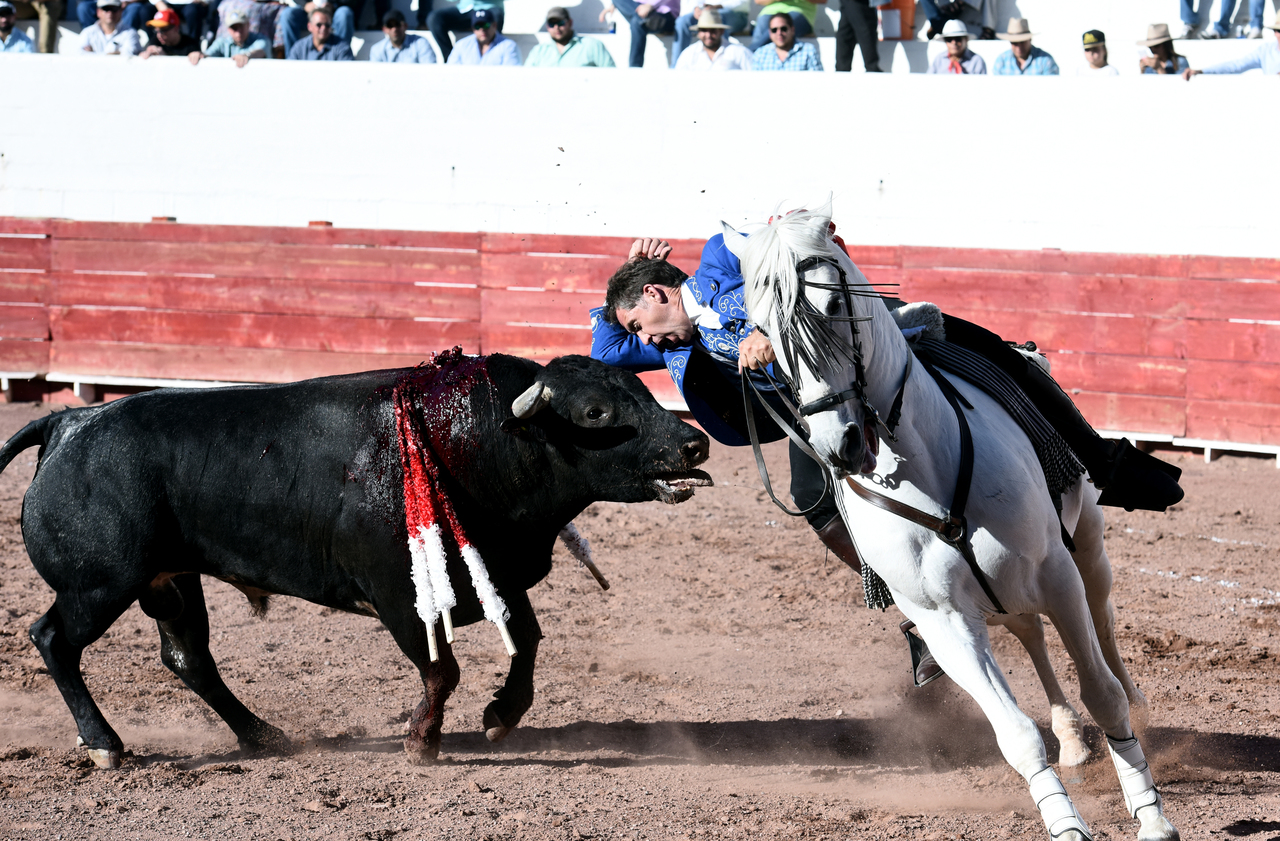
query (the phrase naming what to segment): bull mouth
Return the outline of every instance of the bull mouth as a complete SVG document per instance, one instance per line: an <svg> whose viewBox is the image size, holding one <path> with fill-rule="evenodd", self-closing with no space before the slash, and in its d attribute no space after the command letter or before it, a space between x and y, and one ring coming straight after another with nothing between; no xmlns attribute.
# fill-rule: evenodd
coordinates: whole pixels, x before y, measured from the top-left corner
<svg viewBox="0 0 1280 841"><path fill-rule="evenodd" d="M696 487L707 487L715 485L712 477L701 469L660 474L652 477L650 481L658 496L661 501L668 504L677 504L692 498Z"/></svg>

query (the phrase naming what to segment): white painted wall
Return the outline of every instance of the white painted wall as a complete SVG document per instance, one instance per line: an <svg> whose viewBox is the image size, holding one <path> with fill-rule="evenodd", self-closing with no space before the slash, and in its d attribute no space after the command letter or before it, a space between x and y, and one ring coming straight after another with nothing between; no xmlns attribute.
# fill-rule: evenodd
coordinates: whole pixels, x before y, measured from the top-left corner
<svg viewBox="0 0 1280 841"><path fill-rule="evenodd" d="M1280 79L1259 77L1075 79L940 78L914 74L715 74L693 79L686 74L260 61L240 70L226 60L80 58L0 55L0 76L10 94L0 126L0 214L128 221L175 215L181 222L301 225L318 218L353 227L695 237L711 235L721 217L735 224L763 218L780 202L814 204L833 191L842 234L853 243L1280 256L1280 172L1272 154Z"/></svg>

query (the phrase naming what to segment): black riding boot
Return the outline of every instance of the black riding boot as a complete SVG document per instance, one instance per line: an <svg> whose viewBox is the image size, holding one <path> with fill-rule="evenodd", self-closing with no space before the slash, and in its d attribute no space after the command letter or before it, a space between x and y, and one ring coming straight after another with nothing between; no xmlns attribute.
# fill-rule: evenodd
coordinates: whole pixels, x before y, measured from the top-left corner
<svg viewBox="0 0 1280 841"><path fill-rule="evenodd" d="M1134 509L1162 511L1181 500L1185 494L1177 482L1182 470L1133 447L1127 440L1109 441L1099 436L1052 377L993 333L971 323L944 315L947 340L981 355L1010 375L1076 454L1096 486L1102 491L1098 504Z"/></svg>
<svg viewBox="0 0 1280 841"><path fill-rule="evenodd" d="M908 619L899 625L907 639L912 658L915 686L921 687L943 676L944 672L930 653L924 640L919 635L909 633L915 624ZM837 515L827 525L815 530L821 541L840 559L861 576L862 572L860 560L845 523Z"/></svg>

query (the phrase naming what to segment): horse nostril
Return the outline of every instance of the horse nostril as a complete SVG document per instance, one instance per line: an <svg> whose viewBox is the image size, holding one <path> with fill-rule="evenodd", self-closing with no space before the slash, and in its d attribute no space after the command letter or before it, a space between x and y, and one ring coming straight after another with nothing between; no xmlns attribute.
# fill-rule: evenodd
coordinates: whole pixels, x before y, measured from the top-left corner
<svg viewBox="0 0 1280 841"><path fill-rule="evenodd" d="M841 439L838 455L839 460L844 463L840 466L848 466L861 462L862 448L863 444L861 430L857 423L847 423Z"/></svg>

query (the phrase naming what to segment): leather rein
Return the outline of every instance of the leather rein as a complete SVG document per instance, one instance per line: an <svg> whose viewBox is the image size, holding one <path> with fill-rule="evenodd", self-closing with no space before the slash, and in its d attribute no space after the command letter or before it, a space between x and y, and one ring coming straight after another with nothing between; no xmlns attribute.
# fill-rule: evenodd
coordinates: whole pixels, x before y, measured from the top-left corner
<svg viewBox="0 0 1280 841"><path fill-rule="evenodd" d="M805 418L855 399L861 403L865 417L882 430L890 441L897 442L894 432L900 420L905 391L916 356L909 346L906 369L887 418L883 420L867 396L861 342L856 323L871 318L822 316L814 312L813 316L849 322L852 331L855 377L849 388L796 407L765 367L760 369L776 395L807 435L802 435L771 406L745 368L740 371L747 428L759 474L770 498L783 512L791 516L801 516L815 510L833 490L828 469L822 470L824 484L823 495L806 509L790 510L774 493L760 446L751 399L753 393L771 419L803 453L825 468L825 464L807 441L808 424ZM941 540L959 551L998 614L1007 613L992 589L988 578L978 564L971 545L968 525L964 514L972 481L974 454L972 435L964 410L974 408L957 389L931 364L921 358L920 363L934 380L956 415L960 436L960 463L951 508L941 518L860 485L851 474L844 479L854 494L868 503L934 532ZM810 257L795 266L801 285L832 290L844 294L847 312L853 313L846 272L835 260L825 257ZM824 262L835 268L839 275L839 285L809 283L804 278L804 272Z"/></svg>

